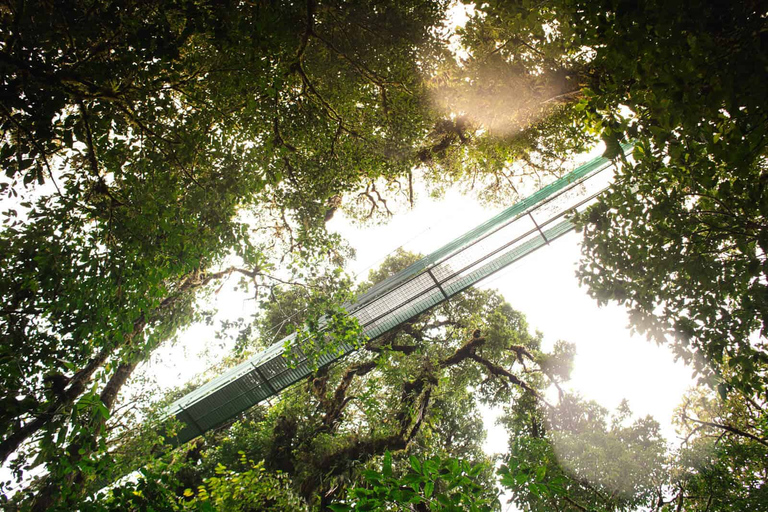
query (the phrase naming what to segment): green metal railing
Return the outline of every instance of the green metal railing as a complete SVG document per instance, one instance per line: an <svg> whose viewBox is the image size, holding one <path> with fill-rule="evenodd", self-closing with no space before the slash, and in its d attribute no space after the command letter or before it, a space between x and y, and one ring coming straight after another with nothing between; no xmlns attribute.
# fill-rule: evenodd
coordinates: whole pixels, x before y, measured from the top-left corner
<svg viewBox="0 0 768 512"><path fill-rule="evenodd" d="M565 215L584 208L609 185L613 174L611 161L598 157L505 210L393 276L377 284L346 308L349 314L356 317L369 340L378 337L400 324L428 310L570 231L574 227ZM313 366L300 350L294 334L279 341L173 403L163 416L167 419L173 416L184 425L173 440L178 443L186 442L223 423L311 374ZM321 355L317 365L327 365L354 351L354 346L344 344L338 353ZM293 364L288 364L286 347L291 347Z"/></svg>

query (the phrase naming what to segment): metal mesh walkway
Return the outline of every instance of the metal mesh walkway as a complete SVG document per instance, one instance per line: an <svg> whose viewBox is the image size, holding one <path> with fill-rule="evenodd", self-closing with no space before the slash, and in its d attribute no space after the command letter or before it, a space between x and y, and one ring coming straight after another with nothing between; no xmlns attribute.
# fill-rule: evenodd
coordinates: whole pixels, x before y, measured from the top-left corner
<svg viewBox="0 0 768 512"><path fill-rule="evenodd" d="M598 157L514 205L400 272L376 285L347 307L347 312L357 318L366 336L373 339L415 316L426 311L571 230L574 226L564 217L567 213L584 208L609 185L613 175L611 161ZM308 376L312 370L308 360L295 344L296 333L275 343L268 348L176 401L166 410L165 419L173 416L184 425L172 441L179 443L189 441ZM355 350L352 345L343 345L339 353L322 355L316 363L323 367ZM285 353L287 346L292 347L294 364L289 366Z"/></svg>

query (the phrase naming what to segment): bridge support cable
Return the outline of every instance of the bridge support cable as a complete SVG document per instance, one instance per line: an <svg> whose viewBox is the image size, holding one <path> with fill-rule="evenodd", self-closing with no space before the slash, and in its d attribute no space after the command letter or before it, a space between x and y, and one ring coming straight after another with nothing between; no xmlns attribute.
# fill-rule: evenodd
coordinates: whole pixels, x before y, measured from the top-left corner
<svg viewBox="0 0 768 512"><path fill-rule="evenodd" d="M346 307L348 313L357 319L368 339L374 339L406 321L432 308L570 231L574 225L565 217L569 212L584 210L610 184L613 174L613 163L603 158L598 158L582 166L500 213L395 275L377 284ZM276 394L311 374L313 366L299 348L295 333L272 345L243 363L234 367L173 403L166 411L164 418L176 417L183 425L173 441L180 444L224 423L238 414ZM344 343L335 354L322 354L316 364L321 367L344 357L356 348ZM289 365L286 351L290 351L293 364Z"/></svg>

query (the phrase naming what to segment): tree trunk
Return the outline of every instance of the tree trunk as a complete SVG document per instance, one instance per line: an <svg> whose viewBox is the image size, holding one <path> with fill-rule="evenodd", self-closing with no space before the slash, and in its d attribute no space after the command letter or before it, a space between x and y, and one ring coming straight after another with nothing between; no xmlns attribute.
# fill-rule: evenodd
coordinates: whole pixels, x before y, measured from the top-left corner
<svg viewBox="0 0 768 512"><path fill-rule="evenodd" d="M36 495L32 508L32 512L43 512L49 509L59 501L64 486L69 487L66 497L81 497L87 490L83 484L85 479L82 471L76 470L66 476L63 482L47 478L40 492ZM88 433L84 438L72 442L66 450L71 467L75 467L83 458L93 452L93 448L104 430L106 420L99 412L92 414L88 421L91 427ZM100 400L111 412L120 390L137 366L139 361L120 364L100 394Z"/></svg>
<svg viewBox="0 0 768 512"><path fill-rule="evenodd" d="M71 405L74 401L85 389L87 383L93 374L105 361L112 352L105 347L82 369L75 374L70 381L68 387L63 394L57 397L55 401L38 414L35 419L25 424L0 442L0 464L5 462L8 457L27 439L45 426L53 415L63 408Z"/></svg>

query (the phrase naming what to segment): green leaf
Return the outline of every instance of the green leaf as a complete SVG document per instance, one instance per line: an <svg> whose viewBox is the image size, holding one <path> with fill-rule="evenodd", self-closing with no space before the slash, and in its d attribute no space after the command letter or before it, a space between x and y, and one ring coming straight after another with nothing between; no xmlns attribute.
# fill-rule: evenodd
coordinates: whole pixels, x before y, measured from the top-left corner
<svg viewBox="0 0 768 512"><path fill-rule="evenodd" d="M717 387L717 391L720 397L723 401L727 400L729 390L727 384L720 382L722 383L718 383Z"/></svg>
<svg viewBox="0 0 768 512"><path fill-rule="evenodd" d="M391 452L387 450L384 455L383 460L383 470L382 472L384 477L387 478L391 477L392 473L392 459Z"/></svg>
<svg viewBox="0 0 768 512"><path fill-rule="evenodd" d="M603 138L606 148L602 155L605 159L614 159L618 157L622 154L622 149L620 141L618 137L613 134L604 133Z"/></svg>
<svg viewBox="0 0 768 512"><path fill-rule="evenodd" d="M414 471L418 473L422 473L422 466L417 457L413 455L412 454L409 458L410 464Z"/></svg>

